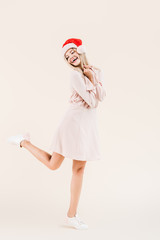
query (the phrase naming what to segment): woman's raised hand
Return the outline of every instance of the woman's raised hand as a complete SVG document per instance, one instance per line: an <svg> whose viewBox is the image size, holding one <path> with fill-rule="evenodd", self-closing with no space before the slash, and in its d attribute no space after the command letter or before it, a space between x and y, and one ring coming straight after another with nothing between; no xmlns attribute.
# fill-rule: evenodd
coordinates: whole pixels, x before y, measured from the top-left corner
<svg viewBox="0 0 160 240"><path fill-rule="evenodd" d="M91 82L93 83L93 74L94 74L92 70L92 66L90 65L83 65L84 69L83 70L84 75L88 77Z"/></svg>
<svg viewBox="0 0 160 240"><path fill-rule="evenodd" d="M83 64L84 68L89 69L93 70L92 69L93 66L91 65Z"/></svg>

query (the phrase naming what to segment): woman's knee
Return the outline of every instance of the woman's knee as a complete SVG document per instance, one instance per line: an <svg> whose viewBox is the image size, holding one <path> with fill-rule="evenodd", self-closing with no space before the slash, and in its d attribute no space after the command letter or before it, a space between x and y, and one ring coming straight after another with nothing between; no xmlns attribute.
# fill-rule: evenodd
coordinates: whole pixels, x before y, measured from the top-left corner
<svg viewBox="0 0 160 240"><path fill-rule="evenodd" d="M86 163L86 161L82 161L74 160L73 162L72 171L73 173L78 174L83 174L84 172L85 167Z"/></svg>
<svg viewBox="0 0 160 240"><path fill-rule="evenodd" d="M53 165L50 165L49 169L50 167L50 170L56 170L61 166L59 165L51 164Z"/></svg>
<svg viewBox="0 0 160 240"><path fill-rule="evenodd" d="M50 162L50 166L48 167L52 170L55 170L59 168L61 165L65 157L62 155L58 153L54 152L51 157Z"/></svg>

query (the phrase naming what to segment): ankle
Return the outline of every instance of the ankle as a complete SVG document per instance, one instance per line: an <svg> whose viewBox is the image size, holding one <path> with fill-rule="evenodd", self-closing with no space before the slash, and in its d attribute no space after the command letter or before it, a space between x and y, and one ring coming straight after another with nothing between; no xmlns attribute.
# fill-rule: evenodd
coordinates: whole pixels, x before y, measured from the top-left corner
<svg viewBox="0 0 160 240"><path fill-rule="evenodd" d="M29 141L25 139L20 142L20 147L24 147L26 143L29 143Z"/></svg>
<svg viewBox="0 0 160 240"><path fill-rule="evenodd" d="M67 216L71 218L75 216L76 212L75 213L73 212L69 212L68 211Z"/></svg>

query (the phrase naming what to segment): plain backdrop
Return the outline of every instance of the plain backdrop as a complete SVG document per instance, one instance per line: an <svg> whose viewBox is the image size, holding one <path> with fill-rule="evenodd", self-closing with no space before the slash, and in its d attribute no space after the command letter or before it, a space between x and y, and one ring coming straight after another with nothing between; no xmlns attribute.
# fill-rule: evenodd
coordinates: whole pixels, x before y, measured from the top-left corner
<svg viewBox="0 0 160 240"><path fill-rule="evenodd" d="M132 1L122 0L77 1L27 0L0 0L0 128L0 239L8 239L86 239L131 240L152 239L156 240L160 238L160 161L160 52L160 4L158 0L136 0ZM44 150L48 151L55 129L68 105L70 94L70 70L64 61L60 51L65 39L72 38L81 38L87 49L87 56L89 63L103 69L107 96L97 109L101 149L103 154L102 161L87 162L83 182L78 211L80 216L89 226L88 231L79 231L65 226L64 220L69 206L70 194L70 184L72 173L72 159L65 158L60 168L55 171L50 170L25 149L8 144L6 140L9 136L30 131L32 143Z"/></svg>

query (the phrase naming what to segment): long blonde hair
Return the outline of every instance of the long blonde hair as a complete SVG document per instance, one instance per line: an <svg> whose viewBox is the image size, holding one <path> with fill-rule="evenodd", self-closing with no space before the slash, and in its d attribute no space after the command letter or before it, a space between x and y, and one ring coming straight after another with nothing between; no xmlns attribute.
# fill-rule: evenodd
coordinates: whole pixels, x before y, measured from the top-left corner
<svg viewBox="0 0 160 240"><path fill-rule="evenodd" d="M73 69L81 73L82 75L83 76L84 76L83 69L84 69L83 64L88 65L90 65L86 56L86 53L79 54L79 53L78 53L76 48L72 47L72 49L75 49L76 51L79 55L80 59L80 66L74 66L69 63L65 57L65 56L64 54L64 59L69 66ZM94 69L95 68L96 70L100 70L100 69L92 65Z"/></svg>

